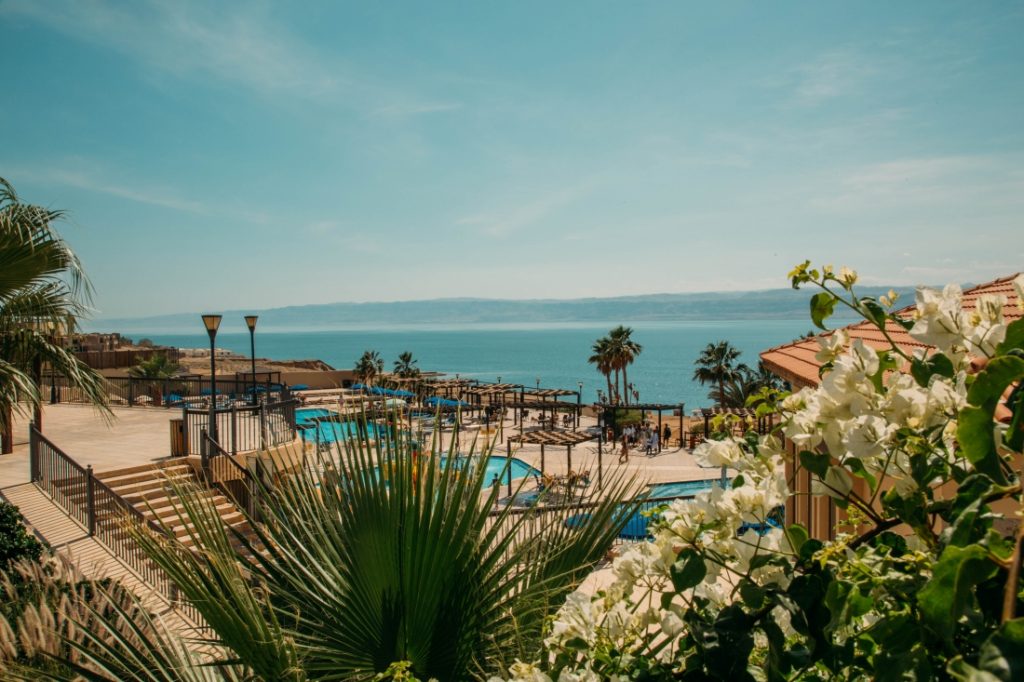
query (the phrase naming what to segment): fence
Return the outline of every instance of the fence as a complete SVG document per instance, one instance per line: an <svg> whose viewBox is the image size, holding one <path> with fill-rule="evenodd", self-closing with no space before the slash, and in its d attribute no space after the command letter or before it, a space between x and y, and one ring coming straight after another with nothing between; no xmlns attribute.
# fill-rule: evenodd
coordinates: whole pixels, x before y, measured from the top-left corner
<svg viewBox="0 0 1024 682"><path fill-rule="evenodd" d="M272 403L261 403L257 405L240 405L232 404L215 408L211 419L211 409L185 406L183 412L185 455L203 455L203 432L208 433L224 451L232 455L242 452L273 447L294 440L296 432L295 410L298 401L290 399ZM215 430L210 428L211 421L215 425Z"/></svg>
<svg viewBox="0 0 1024 682"><path fill-rule="evenodd" d="M130 407L149 406L177 407L210 399L210 381L209 377L190 376L162 379L151 379L135 377L106 377L107 394L111 404ZM261 398L268 399L282 392L281 383L270 380L271 373L263 373L264 380L255 382L251 379L217 378L217 404L253 404ZM90 403L80 388L64 376L42 376L40 384L40 393L44 400L48 398L51 403Z"/></svg>
<svg viewBox="0 0 1024 682"><path fill-rule="evenodd" d="M141 361L149 359L156 355L166 355L170 361L175 362L179 359L179 352L172 348L153 348L148 349L98 350L85 350L75 351L76 358L95 369L121 368L134 366Z"/></svg>
<svg viewBox="0 0 1024 682"><path fill-rule="evenodd" d="M201 436L203 452L202 459L202 468L209 482L220 490L240 508L245 510L250 518L256 518L258 512L257 503L259 489L253 474L239 463L203 430ZM257 458L256 467L260 466Z"/></svg>
<svg viewBox="0 0 1024 682"><path fill-rule="evenodd" d="M136 573L143 583L163 596L173 606L184 612L194 623L201 624L203 619L192 604L180 600L177 588L163 570L148 558L132 534L143 528L158 534L165 534L163 530L93 475L91 466L84 468L47 439L32 425L30 429L30 480L50 496L53 501L87 529L89 535L96 538Z"/></svg>

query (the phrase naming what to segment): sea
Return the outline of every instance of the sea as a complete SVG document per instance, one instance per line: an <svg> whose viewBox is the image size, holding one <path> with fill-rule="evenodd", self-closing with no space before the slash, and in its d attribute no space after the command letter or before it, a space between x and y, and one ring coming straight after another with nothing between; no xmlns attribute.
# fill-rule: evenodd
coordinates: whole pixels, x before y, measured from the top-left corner
<svg viewBox="0 0 1024 682"><path fill-rule="evenodd" d="M584 402L596 401L598 389L606 390L606 381L588 360L593 342L619 323L476 324L437 326L407 326L367 329L320 331L259 330L255 332L256 356L277 360L319 359L338 369L350 369L365 350L378 350L389 370L401 352L411 351L421 370L442 372L455 377L575 390L582 384ZM692 380L695 359L708 343L725 340L741 351L740 361L756 367L760 351L797 339L812 329L806 318L790 319L641 322L630 323L634 340L642 346L642 352L628 370L628 378L639 392L641 402L683 403L687 411L712 404L707 395L709 389ZM148 338L158 344L189 348L208 348L209 339L201 327L196 334L145 333L133 330L132 339ZM248 357L250 350L249 332L224 331L216 336L216 346Z"/></svg>

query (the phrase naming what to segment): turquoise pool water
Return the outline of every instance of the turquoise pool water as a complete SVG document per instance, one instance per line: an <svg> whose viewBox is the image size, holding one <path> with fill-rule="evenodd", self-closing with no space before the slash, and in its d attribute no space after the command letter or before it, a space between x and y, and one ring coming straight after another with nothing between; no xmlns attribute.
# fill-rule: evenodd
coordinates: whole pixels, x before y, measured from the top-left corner
<svg viewBox="0 0 1024 682"><path fill-rule="evenodd" d="M709 489L714 485L719 483L721 479L714 479L653 484L649 486L648 491L650 496L656 498L661 498L668 497L677 498L692 497L698 493Z"/></svg>
<svg viewBox="0 0 1024 682"><path fill-rule="evenodd" d="M336 415L337 413L327 409L321 408L303 408L295 410L295 415L297 424L304 423L311 423L314 419L327 417Z"/></svg>
<svg viewBox="0 0 1024 682"><path fill-rule="evenodd" d="M297 430L300 436L304 441L326 443L355 439L359 431L356 422L345 422L323 421L316 423L297 423ZM367 428L372 438L378 438L387 434L387 428L370 423Z"/></svg>
<svg viewBox="0 0 1024 682"><path fill-rule="evenodd" d="M506 457L491 455L486 459L484 485L490 485L499 476L502 483L508 481L508 472L502 475L507 461ZM513 480L534 475L539 475L540 471L527 463L517 458L512 458L509 466ZM455 460L461 466L465 466L467 457L459 457ZM441 463L444 467L447 461L442 457ZM473 456L474 463L480 458Z"/></svg>

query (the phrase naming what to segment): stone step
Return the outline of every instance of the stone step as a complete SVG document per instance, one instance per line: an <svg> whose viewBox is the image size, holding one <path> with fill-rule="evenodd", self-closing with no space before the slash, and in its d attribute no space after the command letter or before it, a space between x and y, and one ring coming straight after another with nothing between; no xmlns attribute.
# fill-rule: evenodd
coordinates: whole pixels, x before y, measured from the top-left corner
<svg viewBox="0 0 1024 682"><path fill-rule="evenodd" d="M145 471L127 473L101 477L96 477L109 487L115 488L148 481L171 477L190 477L195 475L190 465L184 465L172 466L157 468L151 468Z"/></svg>

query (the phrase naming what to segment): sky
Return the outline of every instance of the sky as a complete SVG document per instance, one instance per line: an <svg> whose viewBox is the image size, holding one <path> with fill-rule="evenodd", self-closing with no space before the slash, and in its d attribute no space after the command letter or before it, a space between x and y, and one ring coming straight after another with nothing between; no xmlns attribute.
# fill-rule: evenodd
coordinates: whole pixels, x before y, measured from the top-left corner
<svg viewBox="0 0 1024 682"><path fill-rule="evenodd" d="M69 211L60 230L81 256L94 285L98 318L349 301L413 300L439 297L558 298L785 287L788 269L804 260L853 266L869 284L976 282L1024 270L1024 5L1003 2L721 3L524 2L244 3L0 0L0 172L26 201Z"/></svg>

